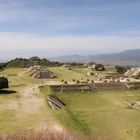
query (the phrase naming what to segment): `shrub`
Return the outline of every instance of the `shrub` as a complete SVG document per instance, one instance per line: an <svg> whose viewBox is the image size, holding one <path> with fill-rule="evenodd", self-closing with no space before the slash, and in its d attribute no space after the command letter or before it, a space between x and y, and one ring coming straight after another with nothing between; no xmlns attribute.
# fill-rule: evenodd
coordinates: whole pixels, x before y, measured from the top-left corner
<svg viewBox="0 0 140 140"><path fill-rule="evenodd" d="M77 79L77 83L80 83L79 79L78 81Z"/></svg>
<svg viewBox="0 0 140 140"><path fill-rule="evenodd" d="M122 74L124 74L127 70L127 68L125 67L117 66L115 67L117 72L117 73Z"/></svg>
<svg viewBox="0 0 140 140"><path fill-rule="evenodd" d="M95 66L95 70L98 71L105 71L104 65L102 64L98 64Z"/></svg>
<svg viewBox="0 0 140 140"><path fill-rule="evenodd" d="M4 77L0 77L0 89L9 88L9 84L8 79Z"/></svg>
<svg viewBox="0 0 140 140"><path fill-rule="evenodd" d="M120 80L117 80L117 82L120 82Z"/></svg>
<svg viewBox="0 0 140 140"><path fill-rule="evenodd" d="M95 75L94 72L90 72L90 75L93 76Z"/></svg>

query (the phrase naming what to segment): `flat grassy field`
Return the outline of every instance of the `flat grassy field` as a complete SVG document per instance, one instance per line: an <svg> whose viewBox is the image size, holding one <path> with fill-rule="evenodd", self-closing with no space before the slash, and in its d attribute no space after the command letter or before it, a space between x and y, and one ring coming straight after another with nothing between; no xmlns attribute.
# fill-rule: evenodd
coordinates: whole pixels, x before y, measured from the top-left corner
<svg viewBox="0 0 140 140"><path fill-rule="evenodd" d="M126 104L126 102L131 102L140 101L140 90L131 90L125 91L121 90L111 91L106 91L91 93L86 92L84 93L78 92L58 93L54 93L46 86L41 86L39 91L37 87L42 84L42 80L37 80L32 78L28 76L27 69L23 69L9 68L0 73L0 76L4 76L8 78L10 83L10 87L8 90L12 94L0 93L0 133L12 132L16 132L22 130L34 130L48 127L58 125L62 126L71 130L78 133L89 134L93 134L101 136L106 136L115 140L140 140L140 120L139 118L140 114L140 110L133 109ZM48 68L58 77L52 80L67 80L77 79L77 80L82 78L87 79L92 79L95 77L87 77L86 74L88 70L84 68L73 68L71 71L66 68L53 68ZM66 108L63 110L51 110L47 103L47 96L52 93L55 94L63 100L66 104Z"/></svg>
<svg viewBox="0 0 140 140"><path fill-rule="evenodd" d="M13 68L8 68L0 73L0 76L4 76L8 78L9 82L9 88L6 92L4 91L0 91L0 133L13 132L27 130L31 130L44 128L50 126L52 121L54 122L53 117L48 110L50 108L46 105L46 101L44 97L36 87L39 84L41 84L42 80L37 80L30 77L28 75L27 69Z"/></svg>
<svg viewBox="0 0 140 140"><path fill-rule="evenodd" d="M120 90L122 91L106 91L91 93L79 93L75 92L71 93L53 93L55 94L63 100L66 104L66 110L52 111L53 113L60 122L66 127L70 129L82 133L80 132L87 134L94 134L103 136L107 136L113 139L114 140L139 140L140 138L140 120L139 118L140 114L140 110L136 110L131 108L126 104L124 103L127 101L131 102L140 101L140 92L139 90L135 91L134 90L128 91L124 91ZM47 87L42 87L41 90L44 94L49 89Z"/></svg>
<svg viewBox="0 0 140 140"><path fill-rule="evenodd" d="M91 77L90 77L86 75L89 70L88 70L85 68L72 68L72 70L70 70L67 68L61 68L63 67L56 68L58 67L56 67L49 68L50 70L56 74L57 78L57 79L62 80L72 80L73 79L80 80L81 78L85 79L89 78L87 79L93 79L92 75Z"/></svg>

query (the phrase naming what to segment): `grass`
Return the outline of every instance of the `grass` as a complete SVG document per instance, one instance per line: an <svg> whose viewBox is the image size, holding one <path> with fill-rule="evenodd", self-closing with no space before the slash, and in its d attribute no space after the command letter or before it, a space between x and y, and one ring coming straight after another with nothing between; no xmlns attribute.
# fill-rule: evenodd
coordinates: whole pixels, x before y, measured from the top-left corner
<svg viewBox="0 0 140 140"><path fill-rule="evenodd" d="M136 101L140 101L140 92L139 90L135 91L136 90L125 91L122 90L118 91L105 91L93 93L79 93L75 92L71 93L55 93L59 97L66 103L66 110L52 111L56 117L65 127L77 132L87 134L94 134L102 136L108 136L113 139L116 140L130 140L134 139L135 140L139 140L140 136L140 119L139 121L140 112L139 110L129 109L127 105L124 104L125 101L129 101L131 102ZM43 90L42 88L42 92L45 92L46 87L45 86Z"/></svg>
<svg viewBox="0 0 140 140"><path fill-rule="evenodd" d="M40 83L40 80L37 80L32 78L28 76L28 72L27 69L23 68L9 68L7 69L6 69L0 73L0 76L4 76L8 78L9 82L9 88L10 86L9 90L19 90L25 87L26 86ZM15 74L16 72L17 76L9 76L7 75Z"/></svg>
<svg viewBox="0 0 140 140"><path fill-rule="evenodd" d="M64 93L55 93L49 88L44 86L40 87L40 91L27 98L22 95L25 91L24 90L31 87L42 83L42 80L37 80L29 77L27 73L27 69L18 69L10 68L0 73L3 76L9 77L8 78L10 82L10 86L9 90L13 90L17 92L12 94L0 94L0 133L9 132L16 132L19 130L23 131L26 130L28 131L40 128L40 127L49 126L57 122L67 128L71 131L80 135L95 135L103 137L106 136L115 140L139 140L140 136L140 120L139 118L140 114L140 110L135 110L127 106L124 102L127 101L133 102L140 101L140 90L131 90L125 91L121 90L113 91L106 91L91 93L72 92ZM55 80L59 80L63 79L66 80L79 79L83 78L87 79L86 75L87 69L83 68L74 68L70 70L63 68L58 68L48 68L57 75L58 78ZM47 101L47 96L52 93L55 94L63 100L66 104L66 108L63 110L51 110L48 106ZM41 100L41 104L37 111L33 111L35 108L33 104L29 102L35 99L36 100ZM15 74L16 72L17 76L8 76L10 74ZM26 111L26 108L31 110L30 112ZM28 106L23 107L26 102Z"/></svg>
<svg viewBox="0 0 140 140"><path fill-rule="evenodd" d="M8 68L0 73L0 76L4 76L8 78L9 82L9 87L8 91L15 91L16 93L7 94L4 92L0 92L0 133L9 132L15 132L19 130L23 131L24 130L33 130L39 127L44 127L41 125L47 125L49 126L51 119L50 115L51 116L46 105L45 99L42 95L42 94L38 92L33 94L32 97L24 97L24 89L26 89L38 84L39 84L43 81L41 80L34 79L28 76L27 69L13 68ZM36 111L35 106L33 109L35 110L32 110L32 101L33 103L35 102L34 99L42 100L41 101L40 105L41 104ZM18 75L14 76L7 76L9 75L13 75L16 73Z"/></svg>
<svg viewBox="0 0 140 140"><path fill-rule="evenodd" d="M8 132L10 130L15 128L15 124L16 125L14 120L16 120L15 115L16 117L16 111L11 109L4 109L6 110L1 110L0 113L0 132ZM10 122L12 123L7 123Z"/></svg>
<svg viewBox="0 0 140 140"><path fill-rule="evenodd" d="M85 79L90 78L86 76L87 70L88 69L82 68L72 68L72 70L68 70L67 68L63 68L59 67L61 68L54 67L53 68L49 68L51 71L55 73L56 76L57 74L57 79L62 80L62 79L65 80L70 80L75 79L80 80L82 78L87 78Z"/></svg>
<svg viewBox="0 0 140 140"><path fill-rule="evenodd" d="M68 132L70 131L63 130L59 132L55 130L47 129L46 130L34 131L30 131L26 132L28 131L22 132L21 131L19 132L14 134L10 134L0 135L0 140L108 140L110 139L95 136L89 135L91 136L79 135L74 133Z"/></svg>

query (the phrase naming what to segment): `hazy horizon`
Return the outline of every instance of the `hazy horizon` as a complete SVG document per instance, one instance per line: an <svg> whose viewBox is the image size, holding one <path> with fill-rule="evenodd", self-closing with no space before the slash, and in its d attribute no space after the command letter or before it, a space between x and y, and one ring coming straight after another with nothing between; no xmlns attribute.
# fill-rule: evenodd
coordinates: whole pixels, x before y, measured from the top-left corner
<svg viewBox="0 0 140 140"><path fill-rule="evenodd" d="M140 0L119 0L115 1L109 0L101 0L103 1L95 0L76 0L78 1L70 0L69 1L63 0L33 0L0 0L0 60L7 59L15 57L28 57L36 55L42 57L55 57L65 55L70 55L75 54L82 55L86 55L90 54L94 55L106 53L115 53L120 52L125 50L136 49L140 48L140 21L139 17L140 13Z"/></svg>
<svg viewBox="0 0 140 140"><path fill-rule="evenodd" d="M56 55L55 56L47 55L46 56L46 52L43 50L38 50L34 51L30 50L11 50L9 51L10 50L2 51L0 53L1 53L0 58L0 62L6 62L12 60L16 58L26 58L26 59L36 56L40 58L53 59L54 57L54 59L56 58L73 56L77 55L78 56L95 56L107 54L116 54L121 53L127 51L134 51L138 49L127 49L129 50L124 50L120 52L116 52L104 53L95 53L91 54L93 53L85 54L77 54L79 53L75 54L77 53L73 54L74 53L70 54ZM10 56L5 56L6 53L11 54Z"/></svg>

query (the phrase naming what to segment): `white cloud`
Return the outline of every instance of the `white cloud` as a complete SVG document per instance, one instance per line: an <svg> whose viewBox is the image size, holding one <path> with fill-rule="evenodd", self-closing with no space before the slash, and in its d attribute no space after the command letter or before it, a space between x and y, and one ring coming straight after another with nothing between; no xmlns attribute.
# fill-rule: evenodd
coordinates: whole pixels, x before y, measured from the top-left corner
<svg viewBox="0 0 140 140"><path fill-rule="evenodd" d="M76 54L93 54L102 53L117 52L122 51L127 49L131 49L140 48L140 37L133 37L113 36L72 36L50 37L46 37L40 36L24 33L0 33L0 51L5 50L9 51L9 50L13 51L20 50L32 51L43 50L48 54L51 56L59 55Z"/></svg>
<svg viewBox="0 0 140 140"><path fill-rule="evenodd" d="M0 22L2 25L0 30L5 31L14 31L39 32L43 31L49 34L61 34L67 33L67 34L71 33L76 34L84 34L84 32L91 34L111 34L109 33L116 34L121 31L120 35L126 34L126 30L137 30L139 29L139 20L132 17L138 16L139 10L139 2L128 2L124 4L118 2L108 3L100 2L96 6L95 2L84 2L88 4L79 6L78 2L75 7L68 5L68 3L63 1L58 1L56 0L52 2L52 0L45 0L48 2L43 1L39 2L38 0L33 1L25 0L0 0ZM138 23L138 25L130 26L132 22L132 24ZM73 0L72 4L76 4ZM125 23L127 25L125 28ZM137 34L140 34L138 31ZM89 31L91 28L91 32Z"/></svg>

